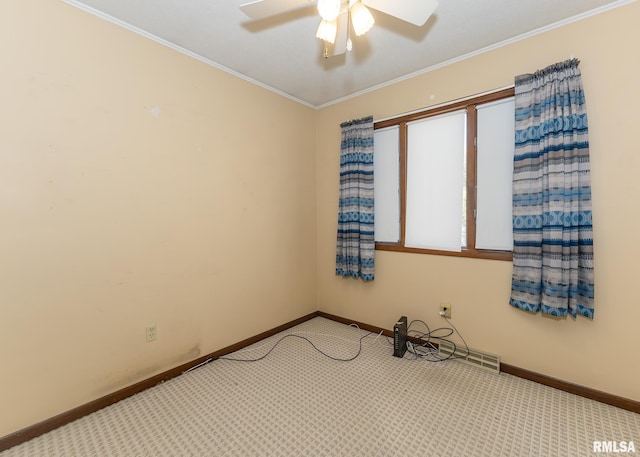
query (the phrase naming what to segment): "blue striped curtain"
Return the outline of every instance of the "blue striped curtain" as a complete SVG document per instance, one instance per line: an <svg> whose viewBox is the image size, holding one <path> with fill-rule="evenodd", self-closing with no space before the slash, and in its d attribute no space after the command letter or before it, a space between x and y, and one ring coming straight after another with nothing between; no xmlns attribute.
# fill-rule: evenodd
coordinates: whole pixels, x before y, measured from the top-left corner
<svg viewBox="0 0 640 457"><path fill-rule="evenodd" d="M374 229L373 117L370 116L362 119L345 122L341 124L342 133L340 163L340 188L337 239L336 274L345 277L361 278L365 281L372 281L374 277L374 254L375 250Z"/></svg>
<svg viewBox="0 0 640 457"><path fill-rule="evenodd" d="M590 169L587 114L578 60L574 59L550 66L533 74L517 76L515 80L515 148L513 186L513 231L514 235L512 288L510 304L523 310L556 316L579 315L594 319L594 280Z"/></svg>

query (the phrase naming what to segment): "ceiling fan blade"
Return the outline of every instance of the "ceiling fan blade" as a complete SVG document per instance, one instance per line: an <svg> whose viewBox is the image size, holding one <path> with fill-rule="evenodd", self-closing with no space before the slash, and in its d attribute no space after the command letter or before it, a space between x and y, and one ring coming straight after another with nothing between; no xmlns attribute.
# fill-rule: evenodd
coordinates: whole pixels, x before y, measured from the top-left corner
<svg viewBox="0 0 640 457"><path fill-rule="evenodd" d="M418 26L423 26L438 6L438 0L373 0L366 0L362 2L369 7Z"/></svg>
<svg viewBox="0 0 640 457"><path fill-rule="evenodd" d="M251 20L258 20L306 6L313 2L313 0L259 0L244 4L239 7Z"/></svg>
<svg viewBox="0 0 640 457"><path fill-rule="evenodd" d="M326 57L330 57L345 54L347 49L348 29L348 16L346 11L338 15L337 22L337 30L335 42L333 45L327 44L325 42L326 48Z"/></svg>

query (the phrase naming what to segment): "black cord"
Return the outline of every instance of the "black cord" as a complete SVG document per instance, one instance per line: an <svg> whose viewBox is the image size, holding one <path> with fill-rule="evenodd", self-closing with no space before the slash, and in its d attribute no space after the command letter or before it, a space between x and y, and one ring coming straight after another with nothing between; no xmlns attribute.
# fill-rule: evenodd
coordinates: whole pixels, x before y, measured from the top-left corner
<svg viewBox="0 0 640 457"><path fill-rule="evenodd" d="M408 341L407 344L409 351L415 355L416 359L422 359L431 362L441 362L458 358L466 358L469 354L469 347L464 339L453 323L452 323L445 317L446 321L454 328L446 327L441 327L431 330L427 323L422 320L413 320L409 323L407 332L413 341L419 340L419 343ZM362 352L362 340L374 333L370 332L359 338L359 347L357 352L354 356L347 358L339 358L328 354L317 347L309 338L295 334L289 334L285 335L275 342L271 348L262 356L252 359L241 359L223 356L217 358L223 360L243 362L256 362L264 359L283 341L288 338L293 337L301 339L307 342L318 352L328 358L335 361L344 362L355 360ZM445 357L441 357L437 352L436 343L431 341L434 340L446 342L453 346L453 352ZM462 355L455 355L458 347L456 343L447 338L456 333L465 344L466 354ZM422 332L410 328L415 322L424 325L428 331ZM387 342L392 343L387 336Z"/></svg>
<svg viewBox="0 0 640 457"><path fill-rule="evenodd" d="M442 327L431 330L427 323L421 320L412 320L409 324L407 333L414 340L420 340L419 344L411 341L407 341L407 347L409 351L415 355L416 359L419 358L431 362L442 362L448 360L459 358L466 358L469 354L469 348L466 342L455 326L445 316L446 321L454 328ZM446 342L452 345L453 349L452 353L445 357L441 357L437 351L435 344L432 340ZM458 335L463 342L467 352L463 355L455 355L458 346L452 341L447 338L455 333ZM415 323L422 323L426 328L427 332L420 332L409 328Z"/></svg>
<svg viewBox="0 0 640 457"><path fill-rule="evenodd" d="M308 342L316 351L330 359L335 361L346 362L354 360L361 354L362 348L362 340L372 334L372 331L359 338L359 348L357 352L354 356L347 358L338 358L324 352L317 347L315 345L309 338L295 334L289 334L282 337L263 355L254 359L239 359L230 357L222 356L217 359L221 360L225 360L243 362L256 362L264 359L284 340L291 337L299 338Z"/></svg>
<svg viewBox="0 0 640 457"><path fill-rule="evenodd" d="M468 345L465 340L452 322L445 316L444 317L447 321L453 328L464 344L466 350L466 354L462 356L458 356L458 358L465 358L470 355L470 351ZM455 352L455 347L454 349L454 354Z"/></svg>

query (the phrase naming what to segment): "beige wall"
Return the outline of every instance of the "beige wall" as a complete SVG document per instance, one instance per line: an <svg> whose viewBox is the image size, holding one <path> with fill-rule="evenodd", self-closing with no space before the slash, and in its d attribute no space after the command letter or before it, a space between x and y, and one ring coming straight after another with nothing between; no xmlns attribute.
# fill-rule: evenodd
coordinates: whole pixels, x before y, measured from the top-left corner
<svg viewBox="0 0 640 457"><path fill-rule="evenodd" d="M637 290L640 220L636 199L640 196L638 130L640 118L638 114L640 61L635 57L640 39L640 2L632 4L507 46L323 109L319 112L317 132L318 231L319 254L318 286L320 310L391 329L398 316L405 314L411 319L425 319L433 328L446 323L437 314L440 301L451 303L454 323L472 347L501 355L503 362L625 397L640 401L640 365L638 361L640 306ZM335 242L338 178L339 122L371 114L379 119L513 84L513 77L572 57L580 58L590 120L596 280L596 314L593 322L583 318L558 320L525 313L508 306L512 262L467 259L389 252L376 252L376 280L370 284L335 277Z"/></svg>
<svg viewBox="0 0 640 457"><path fill-rule="evenodd" d="M264 90L56 0L3 1L0 6L0 45L2 60L0 92L0 400L0 437L170 368L316 310L315 110ZM157 323L158 341L145 343L145 325Z"/></svg>
<svg viewBox="0 0 640 457"><path fill-rule="evenodd" d="M638 65L632 44L640 41L638 2L315 112L55 0L24 0L1 3L0 14L3 66L0 93L0 361L1 436L317 309L388 328L400 314L427 320L433 327L443 323L437 315L439 302L453 303L453 320L473 347L502 355L504 362L640 401L636 348L639 344L640 310L633 287L638 244L632 244L640 224L633 200L640 192L640 184L635 178L639 157L635 140ZM373 113L378 119L511 84L514 76L572 56L580 57L590 114L596 247L597 319L555 320L530 315L508 307L511 263L383 252L377 254L376 282L369 284L334 277L339 122ZM159 339L151 344L144 341L144 327L157 323Z"/></svg>

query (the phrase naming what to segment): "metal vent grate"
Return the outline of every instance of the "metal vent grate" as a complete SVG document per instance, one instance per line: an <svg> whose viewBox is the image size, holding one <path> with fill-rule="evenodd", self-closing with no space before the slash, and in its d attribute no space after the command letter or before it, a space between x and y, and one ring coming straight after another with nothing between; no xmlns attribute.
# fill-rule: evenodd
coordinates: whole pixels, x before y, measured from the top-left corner
<svg viewBox="0 0 640 457"><path fill-rule="evenodd" d="M439 346L439 354L443 357L447 357L453 354L459 360L469 364L483 368L498 373L500 372L500 360L499 356L478 351L470 348L468 355L466 347L455 346L451 343L446 341L440 341Z"/></svg>

